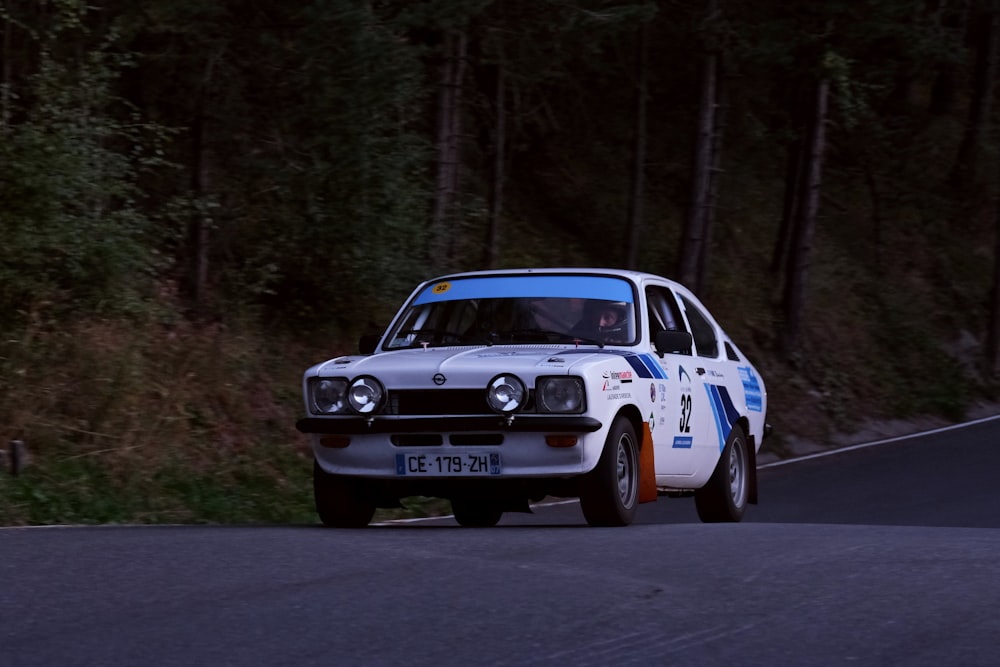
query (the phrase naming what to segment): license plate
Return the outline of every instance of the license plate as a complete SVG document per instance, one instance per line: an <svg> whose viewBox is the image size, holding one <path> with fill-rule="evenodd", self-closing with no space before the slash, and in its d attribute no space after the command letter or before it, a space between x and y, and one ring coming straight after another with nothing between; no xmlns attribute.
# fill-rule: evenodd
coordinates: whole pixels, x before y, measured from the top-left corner
<svg viewBox="0 0 1000 667"><path fill-rule="evenodd" d="M400 453L395 455L396 474L402 476L481 476L500 475L502 471L500 452L483 452L479 453L449 454L445 453Z"/></svg>

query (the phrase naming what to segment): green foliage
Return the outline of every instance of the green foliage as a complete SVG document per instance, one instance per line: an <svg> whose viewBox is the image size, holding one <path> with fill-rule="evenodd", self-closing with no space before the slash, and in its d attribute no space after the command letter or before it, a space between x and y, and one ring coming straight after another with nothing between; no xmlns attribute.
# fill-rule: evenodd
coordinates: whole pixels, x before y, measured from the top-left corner
<svg viewBox="0 0 1000 667"><path fill-rule="evenodd" d="M81 308L110 311L135 303L144 280L149 280L157 263L154 249L148 245L150 218L142 209L138 178L148 170L165 166L157 147L166 135L161 128L141 120L113 94L114 80L129 59L113 52L109 41L76 59L57 59L52 47L81 29L78 3L62 2L57 26L39 38L40 56L37 70L27 78L24 91L10 91L14 106L4 114L19 120L0 126L0 226L5 248L0 256L0 311L9 317L32 308L34 303L51 303L62 309Z"/></svg>
<svg viewBox="0 0 1000 667"><path fill-rule="evenodd" d="M309 494L309 468L300 456L280 455L281 448L260 446L230 464L226 469L199 472L187 461L179 460L170 466L151 471L140 462L118 469L109 469L101 456L65 456L32 464L18 477L0 476L0 525L90 523L315 523L314 511ZM279 472L261 465L261 460L280 465Z"/></svg>

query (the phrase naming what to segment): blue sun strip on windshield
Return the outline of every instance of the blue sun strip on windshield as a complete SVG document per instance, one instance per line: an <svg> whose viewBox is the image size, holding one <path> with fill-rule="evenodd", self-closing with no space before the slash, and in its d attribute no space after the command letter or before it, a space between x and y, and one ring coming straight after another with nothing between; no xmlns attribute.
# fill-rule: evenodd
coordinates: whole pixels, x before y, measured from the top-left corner
<svg viewBox="0 0 1000 667"><path fill-rule="evenodd" d="M531 275L460 278L448 281L440 281L427 285L414 300L414 305L436 302L470 299L495 298L544 298L555 297L594 299L634 303L633 291L630 282L618 278L605 276L583 276Z"/></svg>

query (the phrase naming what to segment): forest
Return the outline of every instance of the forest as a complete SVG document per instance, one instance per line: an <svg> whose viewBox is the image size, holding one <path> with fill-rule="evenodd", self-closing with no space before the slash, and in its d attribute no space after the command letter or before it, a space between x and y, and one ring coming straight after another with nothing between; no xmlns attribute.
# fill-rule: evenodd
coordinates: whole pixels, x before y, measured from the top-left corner
<svg viewBox="0 0 1000 667"><path fill-rule="evenodd" d="M637 269L675 278L696 291L767 380L776 453L791 436L821 442L879 418L963 417L973 404L996 401L1000 329L1000 152L994 105L1000 19L998 0L251 0L1 0L0 17L0 446L12 474L0 474L0 523L311 520L310 455L296 430L302 370L322 359L355 351L359 334L379 332L416 282L447 272L490 268L585 266Z"/></svg>

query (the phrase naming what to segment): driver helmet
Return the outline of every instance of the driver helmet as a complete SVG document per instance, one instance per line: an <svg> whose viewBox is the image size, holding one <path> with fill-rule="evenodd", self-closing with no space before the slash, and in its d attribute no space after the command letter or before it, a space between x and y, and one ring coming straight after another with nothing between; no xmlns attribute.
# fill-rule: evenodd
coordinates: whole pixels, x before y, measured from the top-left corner
<svg viewBox="0 0 1000 667"><path fill-rule="evenodd" d="M614 302L602 306L598 311L599 320L597 329L600 338L605 342L626 343L631 337L629 331L628 313L629 309L625 302Z"/></svg>

